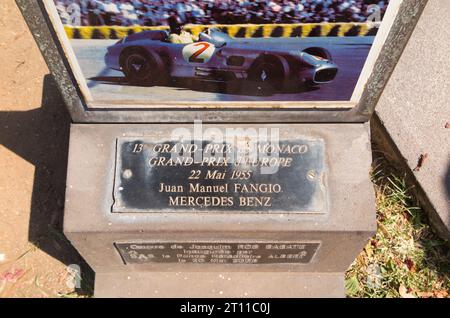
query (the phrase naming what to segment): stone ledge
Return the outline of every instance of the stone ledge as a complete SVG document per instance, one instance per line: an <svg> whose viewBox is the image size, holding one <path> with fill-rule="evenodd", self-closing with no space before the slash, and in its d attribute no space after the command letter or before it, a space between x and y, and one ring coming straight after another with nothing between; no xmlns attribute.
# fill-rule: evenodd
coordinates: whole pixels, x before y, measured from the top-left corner
<svg viewBox="0 0 450 318"><path fill-rule="evenodd" d="M276 272L152 272L143 273L105 272L98 272L96 276L95 291L95 298L126 298L130 297L141 298L168 298L178 297L187 298L195 297L208 298L304 298L313 298L320 297L341 298L345 297L344 280L344 272L328 272L316 273L312 272L302 273Z"/></svg>

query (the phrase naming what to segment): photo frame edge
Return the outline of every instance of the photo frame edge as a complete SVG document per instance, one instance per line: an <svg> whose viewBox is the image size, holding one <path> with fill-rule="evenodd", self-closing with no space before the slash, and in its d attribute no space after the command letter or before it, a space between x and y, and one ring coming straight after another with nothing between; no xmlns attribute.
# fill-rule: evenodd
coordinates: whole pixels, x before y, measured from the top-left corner
<svg viewBox="0 0 450 318"><path fill-rule="evenodd" d="M398 62L428 1L429 0L403 0L397 13L392 26L382 47L363 91L356 107L355 108L357 113L362 116L367 116L371 117L375 110L376 105Z"/></svg>
<svg viewBox="0 0 450 318"><path fill-rule="evenodd" d="M165 108L163 103L160 108L142 109L134 109L132 105L126 105L131 108L92 108L87 106L78 82L74 74L54 27L49 25L50 19L42 1L36 0L15 0L21 10L32 33L57 84L74 122L125 123L150 123L191 122L199 119L209 123L220 122L283 122L287 123L302 122L365 122L369 120L375 108L376 103L413 31L427 0L403 0L393 22L386 39L377 58L360 98L359 102L350 105L357 105L352 108L320 107L310 107L303 109L294 108L290 109L275 107L269 109L259 108L209 108L199 109L187 107L179 108ZM242 104L251 106L252 102Z"/></svg>

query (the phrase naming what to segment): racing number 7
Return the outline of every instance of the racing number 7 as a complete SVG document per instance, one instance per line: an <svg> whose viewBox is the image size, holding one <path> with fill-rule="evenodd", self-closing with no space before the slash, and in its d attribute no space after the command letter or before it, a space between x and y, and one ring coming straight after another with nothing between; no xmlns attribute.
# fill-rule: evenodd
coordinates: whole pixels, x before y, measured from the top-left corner
<svg viewBox="0 0 450 318"><path fill-rule="evenodd" d="M194 63L203 63L204 61L204 59L202 58L198 58L198 56L204 52L204 51L210 47L210 44L206 42L202 42L194 44L194 46L201 46L201 48L195 51L189 58L189 62Z"/></svg>

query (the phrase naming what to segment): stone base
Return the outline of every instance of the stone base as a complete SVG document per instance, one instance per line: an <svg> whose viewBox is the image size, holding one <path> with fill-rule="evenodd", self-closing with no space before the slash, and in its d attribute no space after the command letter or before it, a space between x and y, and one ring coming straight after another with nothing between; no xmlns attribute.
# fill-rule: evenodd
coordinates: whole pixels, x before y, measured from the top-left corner
<svg viewBox="0 0 450 318"><path fill-rule="evenodd" d="M255 298L302 298L329 297L336 298L345 297L344 278L344 273L298 273L280 272L276 273L258 272L225 272L221 273L215 272L132 272L128 273L120 272L112 272L108 273L96 273L95 298L126 298L130 297L145 298Z"/></svg>
<svg viewBox="0 0 450 318"><path fill-rule="evenodd" d="M324 196L322 208L319 212L273 210L260 213L208 211L201 213L190 211L136 212L114 212L114 206L118 201L114 191L118 138L129 137L160 141L170 140L172 131L180 125L103 125L73 124L71 129L64 225L64 233L96 273L95 296L100 297L344 297L344 273L376 230L374 192L369 177L371 158L369 131L366 124L335 124L263 125L259 126L243 125L242 129L279 128L280 140L323 139L325 175L323 180ZM163 259L154 260L158 252L147 252L150 247L133 249L138 255L126 254L128 244L149 246L160 243L260 244L297 243L307 245L303 261L271 262L262 247L251 254L261 253L261 259L253 263L200 262L186 261L185 255L173 257L171 248ZM227 129L238 125L204 125L204 129L210 128ZM298 196L306 194L298 188ZM125 253L117 247L125 245ZM185 129L191 129L193 125L185 125Z"/></svg>

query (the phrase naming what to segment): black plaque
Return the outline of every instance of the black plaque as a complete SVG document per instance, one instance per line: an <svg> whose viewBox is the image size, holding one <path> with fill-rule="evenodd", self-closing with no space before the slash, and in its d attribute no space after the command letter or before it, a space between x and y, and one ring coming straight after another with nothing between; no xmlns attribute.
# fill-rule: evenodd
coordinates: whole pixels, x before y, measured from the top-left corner
<svg viewBox="0 0 450 318"><path fill-rule="evenodd" d="M301 139L281 141L277 144L259 143L252 146L259 151L251 155L242 150L242 147L224 143L219 144L192 141L181 144L171 141L156 141L143 138L127 138L118 138L112 212L136 213L143 212L216 212L239 213L245 212L266 213L284 213L288 212L311 213L325 213L327 204L326 177L324 154L324 143L322 139Z"/></svg>
<svg viewBox="0 0 450 318"><path fill-rule="evenodd" d="M141 242L137 243L114 243L121 256L125 264L168 263L222 264L294 264L309 263L312 259L320 245L320 242L272 242L268 243L254 242L242 242L238 243L220 242Z"/></svg>

